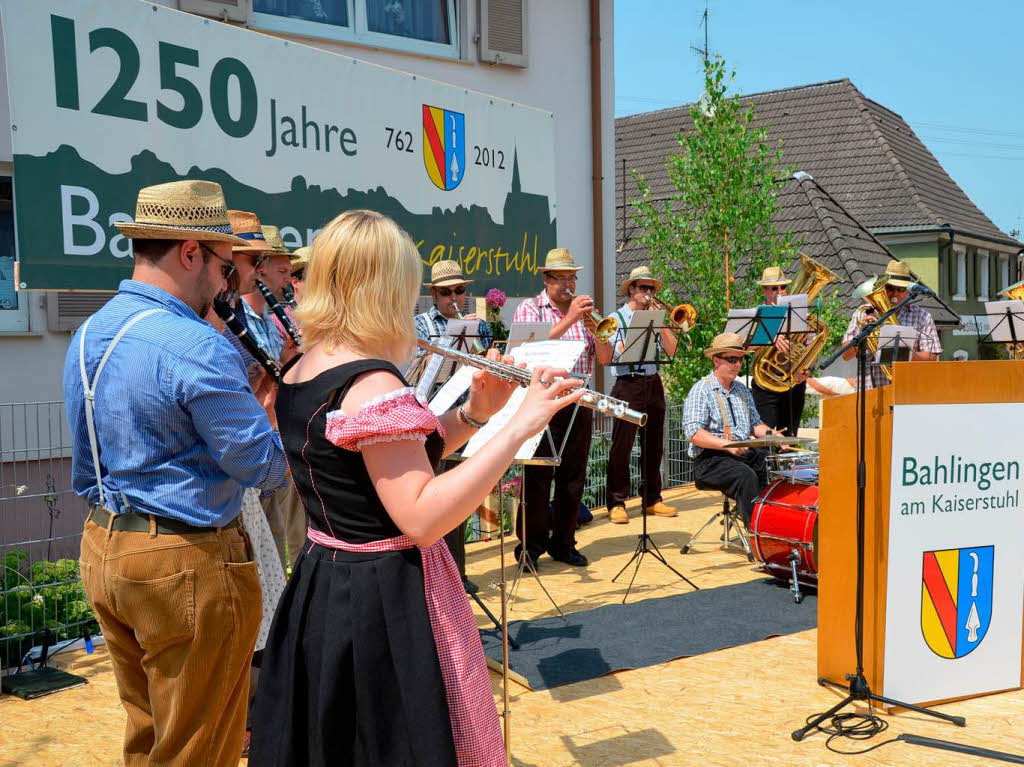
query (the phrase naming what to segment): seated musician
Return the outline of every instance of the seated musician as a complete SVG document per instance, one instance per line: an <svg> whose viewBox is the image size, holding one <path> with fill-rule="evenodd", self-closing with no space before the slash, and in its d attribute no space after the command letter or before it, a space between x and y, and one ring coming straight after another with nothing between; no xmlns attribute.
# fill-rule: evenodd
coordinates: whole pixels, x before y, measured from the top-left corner
<svg viewBox="0 0 1024 767"><path fill-rule="evenodd" d="M731 333L722 333L714 338L712 344L704 353L712 360L713 371L693 385L687 396L684 408L684 430L689 443L688 453L694 461L694 479L702 484L719 490L734 500L745 525L749 529L754 500L766 483L765 450L742 447L729 447L730 443L774 433L760 418L750 390L737 379L744 356L750 352L744 349L741 336Z"/></svg>

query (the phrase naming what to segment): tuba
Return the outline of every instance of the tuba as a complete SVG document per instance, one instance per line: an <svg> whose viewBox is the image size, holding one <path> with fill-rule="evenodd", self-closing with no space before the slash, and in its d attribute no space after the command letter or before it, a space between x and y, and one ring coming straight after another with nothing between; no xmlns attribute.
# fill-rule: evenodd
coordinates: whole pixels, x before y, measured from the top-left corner
<svg viewBox="0 0 1024 767"><path fill-rule="evenodd" d="M869 291L863 291L864 283L858 288L857 293L864 292L863 299L866 303L857 309L854 316L859 326L868 310L873 308L879 317L892 307L885 290L886 277L884 274L874 279L873 287L868 280ZM866 345L873 359L877 353L880 328L866 339ZM888 381L892 381L893 370L891 365L880 365L881 369ZM898 320L895 314L888 317L882 324L898 325Z"/></svg>
<svg viewBox="0 0 1024 767"><path fill-rule="evenodd" d="M1010 286L999 292L999 297L1009 300L1024 300L1024 281L1022 281ZM1024 360L1024 342L1012 343L1006 343L1009 359L1013 360Z"/></svg>
<svg viewBox="0 0 1024 767"><path fill-rule="evenodd" d="M811 368L828 341L828 326L818 317L809 314L807 321L809 331L790 335L789 351L784 353L774 346L763 347L756 352L753 364L753 379L760 388L776 392L787 391L795 385L794 374ZM808 256L800 254L801 266L790 286L792 294L806 293L809 305L825 285L840 279L835 273Z"/></svg>

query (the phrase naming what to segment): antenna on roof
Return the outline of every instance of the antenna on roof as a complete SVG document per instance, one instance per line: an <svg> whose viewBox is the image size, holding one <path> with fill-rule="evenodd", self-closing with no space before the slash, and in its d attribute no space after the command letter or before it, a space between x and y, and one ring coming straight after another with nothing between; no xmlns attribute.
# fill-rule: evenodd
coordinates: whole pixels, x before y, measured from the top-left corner
<svg viewBox="0 0 1024 767"><path fill-rule="evenodd" d="M709 15L708 0L705 0L705 8L702 14L701 25L704 30L704 45L702 49L695 46L690 46L691 50L702 55L703 60L706 66L709 58L708 31L709 21Z"/></svg>

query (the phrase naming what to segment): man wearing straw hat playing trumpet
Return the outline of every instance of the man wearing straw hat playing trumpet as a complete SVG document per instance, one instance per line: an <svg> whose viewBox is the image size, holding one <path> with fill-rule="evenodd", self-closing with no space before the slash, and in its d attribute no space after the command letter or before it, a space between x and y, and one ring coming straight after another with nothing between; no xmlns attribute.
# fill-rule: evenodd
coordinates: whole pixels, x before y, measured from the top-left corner
<svg viewBox="0 0 1024 767"><path fill-rule="evenodd" d="M454 260L439 260L432 265L430 282L423 285L430 289L433 304L431 309L415 316L415 325L418 338L428 341L434 341L446 335L448 320L460 318L466 320L478 319L475 314L461 316L465 300L466 286L472 284L473 280L464 279L460 263ZM490 328L485 320L478 321L476 342L483 351L490 347L492 338Z"/></svg>
<svg viewBox="0 0 1024 767"><path fill-rule="evenodd" d="M106 641L127 718L123 754L126 764L237 764L242 745L250 662L261 618L260 586L249 543L238 522L244 487L276 488L284 481L287 465L281 443L248 385L242 360L225 338L203 319L235 270L230 247L245 241L233 236L220 185L192 179L149 187L139 191L135 221L115 224L134 246L134 272L109 302L85 322L72 339L64 368L63 391L73 443L72 474L74 490L91 505L81 541L82 583Z"/></svg>
<svg viewBox="0 0 1024 767"><path fill-rule="evenodd" d="M611 369L617 378L610 396L628 402L630 408L646 411L648 419L642 433L640 465L641 470L642 512L668 517L676 517L676 511L661 500L662 479L660 471L663 449L663 437L666 406L663 386L657 367L652 364L619 364ZM607 471L606 495L612 523L628 524L625 502L630 493L630 457L637 430L636 426L621 419L614 419L612 429L612 436ZM620 286L620 293L628 297L628 301L613 315L618 322L616 333L611 340L615 357L622 353L628 327L635 311L652 308L654 297L664 283L654 277L649 267L645 265L634 268ZM677 341L668 325L664 325L659 329L660 345L670 358L676 351Z"/></svg>
<svg viewBox="0 0 1024 767"><path fill-rule="evenodd" d="M575 566L586 566L589 560L575 547L575 529L586 476L586 468L592 434L592 410L579 408L573 421L572 408L566 408L551 419L550 428L555 445L560 445L568 430L560 466L524 466L525 541L522 523L516 525L520 541L514 556L529 556L535 565L539 556L546 551L556 560ZM612 344L594 338L593 299L586 295L575 295L577 273L583 269L565 247L550 250L541 269L545 289L535 298L526 299L515 310L513 322L552 322L549 339L585 340L586 347L572 371L572 375L585 379L593 375L595 358L602 364L611 363ZM552 479L555 484L552 514L549 521L548 509Z"/></svg>

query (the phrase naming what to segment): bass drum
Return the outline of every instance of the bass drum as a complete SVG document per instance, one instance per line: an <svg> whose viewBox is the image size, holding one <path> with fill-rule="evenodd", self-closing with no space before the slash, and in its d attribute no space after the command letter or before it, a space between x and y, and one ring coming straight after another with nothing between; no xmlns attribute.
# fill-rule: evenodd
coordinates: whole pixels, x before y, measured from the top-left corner
<svg viewBox="0 0 1024 767"><path fill-rule="evenodd" d="M797 577L801 583L816 585L818 577L817 551L818 547L818 503L819 489L817 484L793 483L783 479L777 479L769 485L761 497L755 500L750 529L750 540L754 556L769 574L782 580L790 581L793 577L793 562L795 561Z"/></svg>

